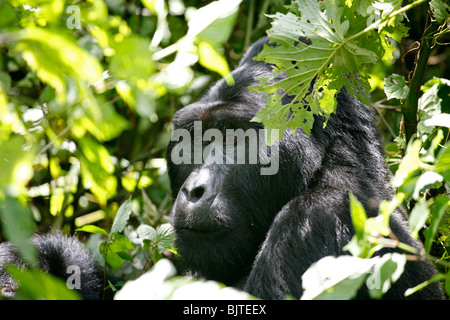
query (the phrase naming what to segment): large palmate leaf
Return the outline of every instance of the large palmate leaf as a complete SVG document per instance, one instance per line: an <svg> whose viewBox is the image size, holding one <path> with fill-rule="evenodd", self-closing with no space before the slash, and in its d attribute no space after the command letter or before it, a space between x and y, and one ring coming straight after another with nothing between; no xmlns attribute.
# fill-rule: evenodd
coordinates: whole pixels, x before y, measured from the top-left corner
<svg viewBox="0 0 450 320"><path fill-rule="evenodd" d="M301 128L309 135L314 121L313 115L321 115L326 119L335 111L336 103L335 95L343 86L361 101L367 102L364 92L370 88L366 77L361 72L365 65L392 57L393 46L385 39L388 34L391 38L400 39L405 33L405 29L394 30L391 26L395 19L389 20L394 10L401 6L398 1L387 2L389 6L376 6L373 1L358 1L328 0L321 2L314 0L295 0L290 7L291 12L284 14L278 13L271 17L273 20L272 27L268 32L269 38L274 45L266 46L256 59L264 61L275 65L274 77L260 79L261 83L253 89L267 94L267 105L252 120L265 123L266 128L275 128L283 130ZM274 78L284 72L286 77Z"/></svg>

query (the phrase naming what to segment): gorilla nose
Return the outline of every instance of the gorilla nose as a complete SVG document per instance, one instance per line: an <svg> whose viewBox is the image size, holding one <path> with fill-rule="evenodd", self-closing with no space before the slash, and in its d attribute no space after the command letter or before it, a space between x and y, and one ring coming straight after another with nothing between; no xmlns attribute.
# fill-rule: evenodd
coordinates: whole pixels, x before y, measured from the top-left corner
<svg viewBox="0 0 450 320"><path fill-rule="evenodd" d="M182 191L185 195L187 199L190 203L196 203L201 200L204 201L211 198L213 194L213 179L211 174L209 170L203 169L198 172L192 172L187 179L182 187Z"/></svg>
<svg viewBox="0 0 450 320"><path fill-rule="evenodd" d="M187 200L192 202L194 203L201 199L201 198L205 192L205 187L203 186L198 186L191 189L190 189L186 187L182 190L185 194L187 198Z"/></svg>

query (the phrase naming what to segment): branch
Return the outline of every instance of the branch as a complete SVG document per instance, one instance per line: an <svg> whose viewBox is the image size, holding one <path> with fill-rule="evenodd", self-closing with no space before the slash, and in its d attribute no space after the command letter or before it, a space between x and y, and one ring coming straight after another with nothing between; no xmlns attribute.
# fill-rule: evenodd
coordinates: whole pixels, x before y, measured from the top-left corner
<svg viewBox="0 0 450 320"><path fill-rule="evenodd" d="M426 27L421 40L420 47L417 54L416 64L411 78L409 82L410 86L409 94L401 107L406 141L409 141L412 136L417 132L417 118L418 100L420 96L420 89L427 66L432 44L432 38L430 37L438 28L437 24L433 23L430 24L430 18L427 14L427 27Z"/></svg>

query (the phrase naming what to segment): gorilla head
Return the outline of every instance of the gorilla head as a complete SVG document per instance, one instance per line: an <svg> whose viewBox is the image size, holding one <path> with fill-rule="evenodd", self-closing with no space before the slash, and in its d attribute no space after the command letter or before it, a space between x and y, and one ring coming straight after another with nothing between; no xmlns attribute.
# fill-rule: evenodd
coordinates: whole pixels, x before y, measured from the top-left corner
<svg viewBox="0 0 450 320"><path fill-rule="evenodd" d="M342 250L354 234L349 207L348 193L352 192L364 205L369 216L376 216L378 209L373 204L392 197L392 191L387 188L389 177L373 111L349 95L344 88L337 95L337 111L329 118L325 130L321 117L315 117L315 122L309 137L301 130L287 131L279 142L270 147L265 144L262 124L250 121L266 103L266 96L249 91L249 87L259 83L258 78L272 75L273 66L252 60L269 41L265 37L252 46L232 74L236 84L230 87L223 79L213 85L200 100L178 111L173 118L174 133L166 154L174 202L171 220L176 231L177 266L189 274L240 287L260 298L283 298L288 294L300 298L303 291L301 277L310 265L325 256L347 254ZM428 279L436 272L427 261L407 264L405 273L385 297L404 298L403 293L406 289ZM391 229L401 241L420 248L420 244L410 237L406 221L399 210L392 214ZM438 287L428 287L414 298L440 298L442 293Z"/></svg>
<svg viewBox="0 0 450 320"><path fill-rule="evenodd" d="M176 246L186 266L197 275L234 285L248 274L260 246L276 214L303 187L297 183L303 179L302 170L294 150L286 150L282 145L283 160L278 157L278 144L268 148L265 142L263 125L250 121L265 103L265 97L251 92L248 87L258 83L257 77L270 74L271 67L261 62L256 62L252 59L267 41L263 39L253 46L232 74L235 81L235 86L228 86L224 80L218 82L198 101L182 109L175 114L173 121L175 133L167 151L167 158L174 202L172 222L176 230ZM184 158L182 162L173 159L181 154Z"/></svg>

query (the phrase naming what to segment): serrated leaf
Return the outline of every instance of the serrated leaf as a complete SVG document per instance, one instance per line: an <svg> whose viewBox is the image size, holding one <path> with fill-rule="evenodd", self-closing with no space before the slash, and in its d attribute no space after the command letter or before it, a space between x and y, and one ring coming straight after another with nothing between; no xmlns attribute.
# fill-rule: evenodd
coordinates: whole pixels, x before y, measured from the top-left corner
<svg viewBox="0 0 450 320"><path fill-rule="evenodd" d="M136 229L137 234L141 240L143 246L143 240L147 240L154 241L157 235L157 234L156 230L152 227L148 225L142 224Z"/></svg>
<svg viewBox="0 0 450 320"><path fill-rule="evenodd" d="M111 228L111 233L121 233L125 228L132 211L131 206L131 197L128 199L123 203L121 205L118 210L114 219L113 224Z"/></svg>
<svg viewBox="0 0 450 320"><path fill-rule="evenodd" d="M388 100L395 98L398 99L406 99L407 96L409 92L409 86L408 86L404 77L397 74L393 74L388 77L384 79L384 90L386 94Z"/></svg>
<svg viewBox="0 0 450 320"><path fill-rule="evenodd" d="M167 223L161 225L156 228L156 235L154 241L157 246L159 254L160 253L162 253L170 247L175 238L174 237L174 229L171 224Z"/></svg>
<svg viewBox="0 0 450 320"><path fill-rule="evenodd" d="M283 72L287 75L280 80L272 81L260 79L261 84L252 88L266 94L266 105L251 121L263 122L266 128L277 128L284 131L288 128L302 128L308 135L311 131L314 121L313 115L325 115L335 110L334 105L330 105L329 100L335 93L345 86L350 94L367 104L367 99L364 92L368 92L370 88L366 77L358 74L366 64L373 63L385 56L385 51L381 45L374 51L373 42L379 42L386 37L375 32L370 33L371 28L375 29L379 25L373 24L370 29L359 21L364 21L356 12L352 11L352 5L360 5L336 0L328 0L321 2L314 0L295 0L290 7L292 12L285 14L278 13L272 16L273 21L271 29L267 32L271 41L276 43L276 46L266 46L256 59L276 65L277 69L273 77ZM327 100L318 104L311 102L315 99ZM283 104L284 98L290 96L291 102ZM320 95L323 90L326 94ZM300 41L301 37L305 43Z"/></svg>

